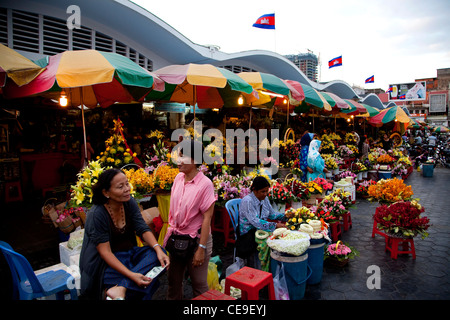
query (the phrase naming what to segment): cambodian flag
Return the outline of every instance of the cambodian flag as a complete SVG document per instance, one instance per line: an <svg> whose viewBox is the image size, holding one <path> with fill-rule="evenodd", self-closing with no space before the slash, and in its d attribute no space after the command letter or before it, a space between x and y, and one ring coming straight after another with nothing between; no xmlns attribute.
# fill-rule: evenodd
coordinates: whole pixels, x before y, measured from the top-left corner
<svg viewBox="0 0 450 320"><path fill-rule="evenodd" d="M374 75L370 77L365 80L365 83L374 83Z"/></svg>
<svg viewBox="0 0 450 320"><path fill-rule="evenodd" d="M333 59L328 62L329 66L329 68L340 66L342 66L342 56L338 56L340 57L337 57Z"/></svg>
<svg viewBox="0 0 450 320"><path fill-rule="evenodd" d="M254 24L253 23L253 27L261 28L266 29L275 29L275 14L273 13L271 14L266 14L258 18Z"/></svg>
<svg viewBox="0 0 450 320"><path fill-rule="evenodd" d="M394 91L393 90L393 88L391 84L386 92L387 93Z"/></svg>
<svg viewBox="0 0 450 320"><path fill-rule="evenodd" d="M398 97L400 99L405 99L406 98L406 94L403 94Z"/></svg>

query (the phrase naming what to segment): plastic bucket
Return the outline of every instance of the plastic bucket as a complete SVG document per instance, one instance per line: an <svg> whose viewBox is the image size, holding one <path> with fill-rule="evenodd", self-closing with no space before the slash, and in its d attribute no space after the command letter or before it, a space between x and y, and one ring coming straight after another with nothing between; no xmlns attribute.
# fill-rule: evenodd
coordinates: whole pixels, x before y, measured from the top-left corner
<svg viewBox="0 0 450 320"><path fill-rule="evenodd" d="M433 177L434 167L434 165L432 164L422 164L422 173L423 177Z"/></svg>
<svg viewBox="0 0 450 320"><path fill-rule="evenodd" d="M389 171L379 171L378 174L379 179L391 179L392 177L392 173Z"/></svg>
<svg viewBox="0 0 450 320"><path fill-rule="evenodd" d="M308 265L308 255L307 251L303 254L299 256L285 255L281 255L277 252L271 250L271 271L274 276L278 266L282 264L284 265L284 269L289 295L290 300L301 300L304 296L306 288L306 283L312 272L310 267Z"/></svg>
<svg viewBox="0 0 450 320"><path fill-rule="evenodd" d="M308 265L311 269L311 275L307 281L307 284L319 284L322 278L324 258L324 245L326 240L323 238L321 239L310 239L310 245L307 251L308 255Z"/></svg>

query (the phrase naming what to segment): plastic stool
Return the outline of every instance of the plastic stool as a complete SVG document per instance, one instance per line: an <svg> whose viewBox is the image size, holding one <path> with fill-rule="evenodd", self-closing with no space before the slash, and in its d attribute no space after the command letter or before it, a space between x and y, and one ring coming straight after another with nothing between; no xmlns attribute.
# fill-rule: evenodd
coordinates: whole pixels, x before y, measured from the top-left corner
<svg viewBox="0 0 450 320"><path fill-rule="evenodd" d="M222 293L216 290L212 289L210 289L210 290L192 299L193 300L236 300L236 299L228 295Z"/></svg>
<svg viewBox="0 0 450 320"><path fill-rule="evenodd" d="M351 213L349 212L342 215L343 219L343 227L344 231L348 231L349 228L353 228L352 227Z"/></svg>
<svg viewBox="0 0 450 320"><path fill-rule="evenodd" d="M387 239L385 247L385 251L390 251L391 253L391 258L396 259L397 259L399 253L400 254L412 254L413 259L416 259L415 249L414 242L413 238L404 239L387 236ZM398 247L401 243L403 245L403 249L401 252Z"/></svg>
<svg viewBox="0 0 450 320"><path fill-rule="evenodd" d="M231 234L235 232L231 225L231 221L229 215L227 211L224 207L219 209L215 209L213 215L211 227L211 232L220 232L224 234L224 246L227 246L228 242L234 244L235 242L234 236Z"/></svg>
<svg viewBox="0 0 450 320"><path fill-rule="evenodd" d="M378 229L377 226L377 224L375 220L374 219L372 234L372 238L374 238L376 233L377 234L378 234L384 237L385 239L386 242L387 240L387 236L388 238L387 234L386 234Z"/></svg>
<svg viewBox="0 0 450 320"><path fill-rule="evenodd" d="M21 201L23 200L20 181L13 181L11 182L6 182L5 185L5 202L7 203L17 201Z"/></svg>
<svg viewBox="0 0 450 320"><path fill-rule="evenodd" d="M333 242L337 242L339 237L342 233L342 231L341 226L339 222L335 222L330 224L331 232L331 237Z"/></svg>
<svg viewBox="0 0 450 320"><path fill-rule="evenodd" d="M241 289L241 300L259 300L259 292L263 287L268 286L269 296L269 300L276 300L275 296L273 280L272 274L267 272L248 267L244 267L225 278L225 294L230 296L230 286Z"/></svg>

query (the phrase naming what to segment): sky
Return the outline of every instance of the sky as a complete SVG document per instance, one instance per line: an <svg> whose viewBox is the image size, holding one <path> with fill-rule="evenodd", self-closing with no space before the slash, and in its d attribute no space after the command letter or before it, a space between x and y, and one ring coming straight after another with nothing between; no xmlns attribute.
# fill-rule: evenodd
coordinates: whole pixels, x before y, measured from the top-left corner
<svg viewBox="0 0 450 320"><path fill-rule="evenodd" d="M437 69L450 68L450 0L315 0L232 0L222 1L200 0L183 1L177 0L164 1L144 0L132 0L137 4L146 9L171 26L194 43L202 45L218 45L221 52L232 53L251 50L270 50L282 55L304 53L311 51L320 58L319 81L343 80L351 86L355 85L367 89L380 88L387 91L389 84L411 83L417 79L437 77ZM269 13L275 13L276 25L275 30L262 29L253 27L253 23L261 16ZM328 61L342 55L343 62L341 67L328 68ZM373 75L375 80L374 84L365 84L365 80Z"/></svg>

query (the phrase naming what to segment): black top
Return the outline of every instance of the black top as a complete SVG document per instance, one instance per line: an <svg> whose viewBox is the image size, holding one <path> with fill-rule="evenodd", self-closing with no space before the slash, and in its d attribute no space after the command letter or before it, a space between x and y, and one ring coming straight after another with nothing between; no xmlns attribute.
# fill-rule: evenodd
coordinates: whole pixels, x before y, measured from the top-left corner
<svg viewBox="0 0 450 320"><path fill-rule="evenodd" d="M143 232L150 231L150 229L143 219L137 203L132 197L128 202L124 203L125 219L126 222L125 231L122 233L116 228L106 208L102 205L95 205L88 211L85 226L85 232L80 257L81 295L86 298L93 299L101 299L103 279L103 273L107 266L101 257L96 247L101 243L110 242L112 252L127 251L137 245L136 240L136 235L141 236Z"/></svg>

